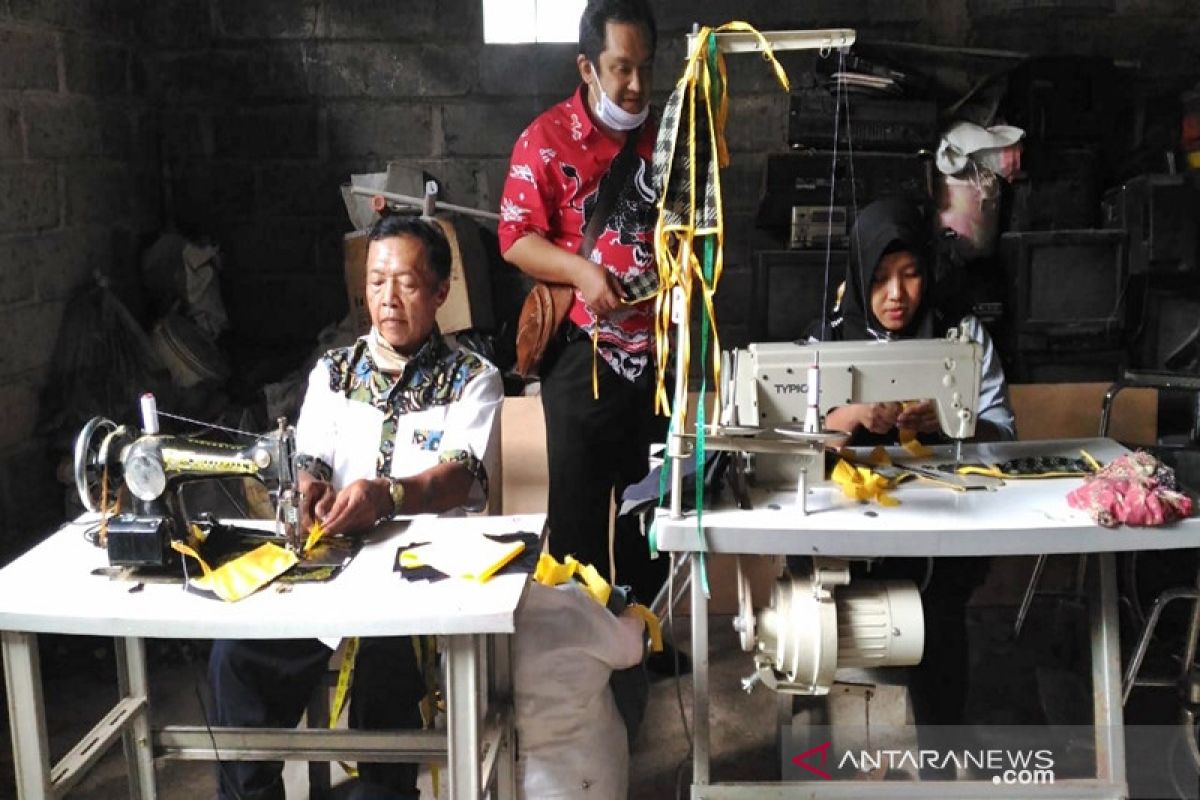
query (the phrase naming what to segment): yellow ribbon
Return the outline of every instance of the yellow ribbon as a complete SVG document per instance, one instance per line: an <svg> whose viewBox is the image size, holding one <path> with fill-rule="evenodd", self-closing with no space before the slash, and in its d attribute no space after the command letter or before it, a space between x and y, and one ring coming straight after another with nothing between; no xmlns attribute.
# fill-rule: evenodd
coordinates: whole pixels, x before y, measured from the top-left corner
<svg viewBox="0 0 1200 800"><path fill-rule="evenodd" d="M311 526L302 551L307 554L325 535L325 530L319 521L314 521Z"/></svg>
<svg viewBox="0 0 1200 800"><path fill-rule="evenodd" d="M666 224L664 213L679 135L673 137L661 184L664 188L659 201L659 215L655 231L655 251L659 280L655 311L657 373L655 404L656 412L671 414L670 399L666 385L666 373L670 357L672 315L680 315L679 337L675 344L680 350L680 368L677 380L687 380L690 361L689 321L694 277L699 281L705 314L713 331L712 366L716 408L720 406L720 349L715 316L714 296L723 270L724 223L720 183L720 169L714 170L716 224L711 228L697 228L696 90L698 84L702 91L701 101L707 108L708 128L700 134L706 136L719 168L725 168L730 160L724 132L729 110L724 58L718 49L716 58L720 92L714 109L712 94L715 77L710 73L708 63L709 39L717 33L729 31L749 32L758 39L764 57L773 67L776 77L786 92L791 84L764 36L746 22L733 21L714 29L705 26L694 37L682 77L676 85L676 91L686 94L686 119L690 120L684 144L687 148L689 176L688 220L683 223ZM705 278L702 265L695 252L695 237L710 235L716 238L711 281ZM681 429L686 421L686 407L677 410ZM677 304L674 289L681 291Z"/></svg>
<svg viewBox="0 0 1200 800"><path fill-rule="evenodd" d="M544 585L554 587L578 577L582 591L602 606L606 608L612 591L611 584L591 565L581 563L571 556L567 556L561 564L549 553L541 553L534 575L534 580ZM650 648L652 652L662 652L662 638L660 622L657 617L648 607L633 602L625 608L645 623L650 640Z"/></svg>
<svg viewBox="0 0 1200 800"><path fill-rule="evenodd" d="M890 495L887 491L894 488L894 483L875 472L868 466L856 466L840 458L834 468L831 478L848 498L863 501L873 500L882 506L889 507L899 505L900 501Z"/></svg>

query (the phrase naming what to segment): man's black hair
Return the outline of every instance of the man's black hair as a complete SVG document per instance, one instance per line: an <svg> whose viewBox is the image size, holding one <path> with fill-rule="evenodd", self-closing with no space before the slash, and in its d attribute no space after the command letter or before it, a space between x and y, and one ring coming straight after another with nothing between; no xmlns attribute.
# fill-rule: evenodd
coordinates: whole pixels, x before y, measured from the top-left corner
<svg viewBox="0 0 1200 800"><path fill-rule="evenodd" d="M653 13L647 0L589 0L580 20L579 37L579 51L598 69L598 59L606 44L606 28L608 22L630 23L642 25L647 34L651 55L656 51L657 30Z"/></svg>
<svg viewBox="0 0 1200 800"><path fill-rule="evenodd" d="M448 241L441 227L436 223L417 216L394 214L388 214L379 218L368 230L367 234L369 242L393 237L410 236L419 240L423 244L427 264L436 277L439 283L448 280L451 274L451 253Z"/></svg>

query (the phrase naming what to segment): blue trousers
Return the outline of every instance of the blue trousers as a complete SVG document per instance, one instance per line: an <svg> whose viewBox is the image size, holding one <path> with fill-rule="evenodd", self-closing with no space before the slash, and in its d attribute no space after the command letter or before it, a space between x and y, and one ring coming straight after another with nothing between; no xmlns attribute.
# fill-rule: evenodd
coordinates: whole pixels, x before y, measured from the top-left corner
<svg viewBox="0 0 1200 800"><path fill-rule="evenodd" d="M287 728L297 726L312 695L326 674L331 650L317 640L215 640L209 661L209 679L214 695L213 724L222 726ZM425 691L410 637L362 638L355 665L349 712L349 727L361 729L412 729L422 725L418 704ZM282 762L229 761L219 764L219 799L224 800L284 800ZM418 764L359 764L360 782L354 797L405 800L420 798L416 786Z"/></svg>

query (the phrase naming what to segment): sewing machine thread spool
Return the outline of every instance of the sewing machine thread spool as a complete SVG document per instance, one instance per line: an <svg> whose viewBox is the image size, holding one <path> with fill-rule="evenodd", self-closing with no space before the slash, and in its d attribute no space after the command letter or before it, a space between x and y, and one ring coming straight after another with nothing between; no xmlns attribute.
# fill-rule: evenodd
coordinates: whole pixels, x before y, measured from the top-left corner
<svg viewBox="0 0 1200 800"><path fill-rule="evenodd" d="M814 360L813 364L807 368L807 405L804 423L804 431L808 433L820 432L819 396L820 390L820 379L819 360Z"/></svg>
<svg viewBox="0 0 1200 800"><path fill-rule="evenodd" d="M151 393L147 392L142 395L140 399L140 405L142 417L142 427L145 434L156 434L160 432L159 422L155 396Z"/></svg>

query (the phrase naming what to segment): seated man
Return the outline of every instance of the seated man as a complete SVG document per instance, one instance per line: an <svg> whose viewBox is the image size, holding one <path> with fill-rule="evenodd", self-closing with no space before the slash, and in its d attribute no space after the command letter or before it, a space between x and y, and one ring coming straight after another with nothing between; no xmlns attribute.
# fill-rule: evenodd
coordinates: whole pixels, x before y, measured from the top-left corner
<svg viewBox="0 0 1200 800"><path fill-rule="evenodd" d="M474 353L448 345L438 331L434 316L448 295L451 257L447 240L436 224L419 219L389 215L378 221L368 232L366 299L373 329L350 347L329 351L313 369L297 426L303 526L319 520L329 535L358 535L395 514L440 513L456 509L481 510L487 498L487 471L496 444L494 426L503 393L497 369ZM208 668L215 697L214 723L223 726L290 727L298 724L309 698L327 670L331 648L314 640L215 641ZM410 636L361 640L355 667L349 720L351 727L371 730L420 727L418 703L425 691ZM219 797L249 800L284 797L281 762L230 762L219 765ZM416 764L360 764L360 797L418 798Z"/></svg>

